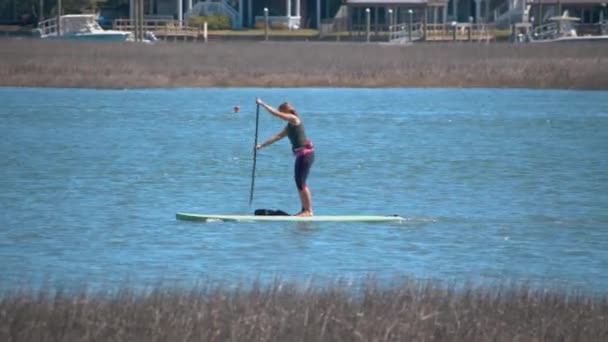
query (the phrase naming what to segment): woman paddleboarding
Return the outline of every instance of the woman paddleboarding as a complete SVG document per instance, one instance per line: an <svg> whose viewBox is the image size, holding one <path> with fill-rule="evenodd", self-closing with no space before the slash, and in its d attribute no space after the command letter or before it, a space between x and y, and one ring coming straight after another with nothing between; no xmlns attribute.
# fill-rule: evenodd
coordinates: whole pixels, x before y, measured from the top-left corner
<svg viewBox="0 0 608 342"><path fill-rule="evenodd" d="M314 148L312 143L306 136L303 123L301 118L293 106L286 102L282 104L276 109L264 103L261 99L257 99L256 103L264 108L271 114L287 122L285 128L277 134L273 136L263 143L255 146L258 150L267 146L287 136L292 144L292 151L295 157L294 174L295 181L301 203L301 211L295 216L313 216L311 192L306 183L309 172L314 161Z"/></svg>

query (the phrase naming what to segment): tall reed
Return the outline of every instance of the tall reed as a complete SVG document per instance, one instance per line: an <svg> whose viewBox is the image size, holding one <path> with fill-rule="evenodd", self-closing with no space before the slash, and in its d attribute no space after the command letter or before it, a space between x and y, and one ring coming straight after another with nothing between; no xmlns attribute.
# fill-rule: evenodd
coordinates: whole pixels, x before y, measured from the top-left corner
<svg viewBox="0 0 608 342"><path fill-rule="evenodd" d="M539 44L517 45L506 43L479 44L475 43L416 44L412 46L400 46L358 43L302 42L262 42L160 43L152 45L129 43L114 43L0 39L0 86L89 87L97 88L247 86L260 87L306 87L310 86L329 87L504 87L594 89L608 89L608 44L581 43L573 45L553 44Z"/></svg>
<svg viewBox="0 0 608 342"><path fill-rule="evenodd" d="M608 296L588 296L574 292L537 290L524 286L467 287L458 289L428 281L409 280L394 287L382 287L369 282L357 290L337 285L302 288L294 284L277 282L264 286L258 284L245 288L230 289L203 285L188 289L158 287L146 293L125 289L114 293L69 292L40 290L5 293L0 297L0 340L6 341L321 341L608 341Z"/></svg>

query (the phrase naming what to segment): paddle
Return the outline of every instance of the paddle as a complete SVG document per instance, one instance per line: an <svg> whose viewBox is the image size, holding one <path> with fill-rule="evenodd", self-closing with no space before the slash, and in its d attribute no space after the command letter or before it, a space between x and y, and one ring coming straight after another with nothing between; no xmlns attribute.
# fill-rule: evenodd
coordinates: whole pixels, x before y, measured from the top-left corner
<svg viewBox="0 0 608 342"><path fill-rule="evenodd" d="M251 206L253 198L254 187L255 179L255 171L256 167L257 151L258 131L259 121L259 109L260 105L258 104L257 103L256 114L256 118L255 131L254 142L253 163L252 173L251 180L251 184L249 200L249 206Z"/></svg>

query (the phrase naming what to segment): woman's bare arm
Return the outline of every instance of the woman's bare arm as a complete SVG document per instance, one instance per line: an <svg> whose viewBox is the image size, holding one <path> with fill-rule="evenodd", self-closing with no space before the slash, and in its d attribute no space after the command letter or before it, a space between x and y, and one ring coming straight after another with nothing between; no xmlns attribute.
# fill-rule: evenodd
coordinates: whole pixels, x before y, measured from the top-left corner
<svg viewBox="0 0 608 342"><path fill-rule="evenodd" d="M256 146L256 149L260 149L264 147L268 146L277 141L283 138L287 135L287 131L285 127L282 131L277 134L273 136L263 143Z"/></svg>
<svg viewBox="0 0 608 342"><path fill-rule="evenodd" d="M266 104L260 99L259 98L256 102L263 107L269 112L273 115L281 119L286 121L295 126L299 125L300 121L299 117L293 114L281 112L270 106Z"/></svg>

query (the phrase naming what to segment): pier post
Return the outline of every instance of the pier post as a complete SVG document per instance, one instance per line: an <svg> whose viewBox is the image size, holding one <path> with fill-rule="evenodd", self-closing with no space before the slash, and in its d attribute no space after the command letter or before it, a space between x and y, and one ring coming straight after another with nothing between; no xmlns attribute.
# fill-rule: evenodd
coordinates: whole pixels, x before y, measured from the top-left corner
<svg viewBox="0 0 608 342"><path fill-rule="evenodd" d="M388 22L389 42L392 38L393 21L392 18L393 10L389 8L388 11Z"/></svg>
<svg viewBox="0 0 608 342"><path fill-rule="evenodd" d="M321 30L321 2L322 1L318 0L316 2L316 26L319 31Z"/></svg>
<svg viewBox="0 0 608 342"><path fill-rule="evenodd" d="M599 19L600 23L600 34L603 35L608 34L608 28L607 30L608 24L604 22L605 18L605 12L604 14L606 7L607 3L602 3L601 6Z"/></svg>
<svg viewBox="0 0 608 342"><path fill-rule="evenodd" d="M145 37L145 33L144 14L145 14L144 9L145 11L144 4L144 0L138 0L140 1L139 8L139 17L140 35L140 39L143 43Z"/></svg>
<svg viewBox="0 0 608 342"><path fill-rule="evenodd" d="M177 12L178 18L178 27L180 28L182 27L183 15L183 5L182 0L177 0L177 8L178 14Z"/></svg>
<svg viewBox="0 0 608 342"><path fill-rule="evenodd" d="M408 38L410 43L412 42L412 38L413 22L413 10L411 9L408 10L409 16L408 33Z"/></svg>
<svg viewBox="0 0 608 342"><path fill-rule="evenodd" d="M287 2L286 6L287 8L287 18L288 24L287 22L288 30L291 30L291 24L290 26L292 11L292 7L291 0L286 0Z"/></svg>
<svg viewBox="0 0 608 342"><path fill-rule="evenodd" d="M203 25L203 39L204 43L207 43L208 41L208 23L205 21Z"/></svg>
<svg viewBox="0 0 608 342"><path fill-rule="evenodd" d="M57 5L57 14L56 25L57 35L59 38L62 34L61 29L61 22L62 4L62 0L58 0Z"/></svg>
<svg viewBox="0 0 608 342"><path fill-rule="evenodd" d="M370 16L371 16L369 7L365 9L366 15L366 42L370 43L370 24L371 20Z"/></svg>
<svg viewBox="0 0 608 342"><path fill-rule="evenodd" d="M139 0L133 0L133 7L132 11L133 15L131 19L131 25L133 25L133 35L135 42L139 41Z"/></svg>
<svg viewBox="0 0 608 342"><path fill-rule="evenodd" d="M428 26L427 28L428 22L428 18L429 14L428 12L428 8L425 7L424 12L423 26L422 29L423 29L422 34L423 39L426 40L427 32Z"/></svg>
<svg viewBox="0 0 608 342"><path fill-rule="evenodd" d="M264 9L264 28L265 40L268 40L269 36L268 38L269 21L268 14L268 9L266 6Z"/></svg>
<svg viewBox="0 0 608 342"><path fill-rule="evenodd" d="M133 15L131 19L131 23L133 26L133 36L135 41L138 42L140 41L140 35L139 31L140 31L139 17L140 3L139 5L140 0L133 0L133 7L132 11Z"/></svg>
<svg viewBox="0 0 608 342"><path fill-rule="evenodd" d="M378 34L378 20L379 14L378 16L379 11L378 7L374 7L374 27L374 34L377 38Z"/></svg>
<svg viewBox="0 0 608 342"><path fill-rule="evenodd" d="M296 0L296 17L300 18L298 20L298 24L297 22L298 29L300 29L302 25L301 18L301 2L300 0Z"/></svg>
<svg viewBox="0 0 608 342"><path fill-rule="evenodd" d="M248 14L248 24L249 28L254 28L255 24L253 14L252 4L252 0L248 0L248 4L247 8Z"/></svg>

